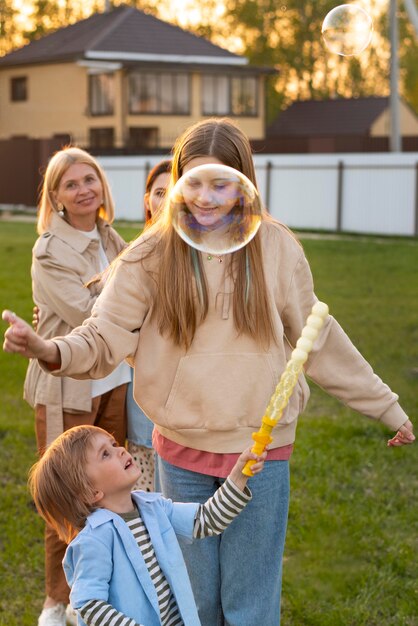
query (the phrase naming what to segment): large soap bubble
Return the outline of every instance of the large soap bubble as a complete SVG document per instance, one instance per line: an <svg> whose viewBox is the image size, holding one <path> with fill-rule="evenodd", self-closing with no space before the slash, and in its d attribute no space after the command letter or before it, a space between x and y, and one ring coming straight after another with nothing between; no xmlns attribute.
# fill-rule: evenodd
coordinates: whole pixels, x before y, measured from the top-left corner
<svg viewBox="0 0 418 626"><path fill-rule="evenodd" d="M324 41L328 49L332 52L342 56L351 56L359 54L364 51L371 41L373 32L373 24L370 15L360 6L353 4L343 4L332 9L326 16L321 29Z"/></svg>
<svg viewBox="0 0 418 626"><path fill-rule="evenodd" d="M209 254L220 255L236 251L244 246L254 237L261 223L262 207L258 192L252 182L239 171L221 164L206 164L194 168L185 173L177 182L173 188L169 200L169 210L173 226L183 240L196 249Z"/></svg>

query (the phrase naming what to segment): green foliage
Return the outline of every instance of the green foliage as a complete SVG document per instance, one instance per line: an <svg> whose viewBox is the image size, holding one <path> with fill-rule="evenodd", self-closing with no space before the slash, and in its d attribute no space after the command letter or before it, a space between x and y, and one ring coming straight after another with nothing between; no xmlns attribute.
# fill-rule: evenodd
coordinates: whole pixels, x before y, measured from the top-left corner
<svg viewBox="0 0 418 626"><path fill-rule="evenodd" d="M418 489L416 472L418 445L390 450L385 445L389 434L384 427L354 413L312 385L312 398L299 423L297 440L291 462L292 492L284 567L283 624L287 626L416 626L417 534L416 495ZM377 372L400 395L402 406L414 419L418 408L418 331L416 321L418 294L416 271L418 264L418 241L413 239L317 236L313 238L300 234L315 277L317 296L324 301ZM1 353L2 409L0 413L0 474L1 478L0 555L0 626L34 626L43 601L43 524L33 509L26 487L27 472L36 458L32 409L22 400L22 388L27 363L20 356ZM36 237L34 224L0 222L0 300L3 308L11 308L30 321L32 314L30 267L31 248ZM116 224L123 237L129 241L139 233L140 225Z"/></svg>
<svg viewBox="0 0 418 626"><path fill-rule="evenodd" d="M406 101L413 109L418 116L418 34L409 20L408 13L404 10L400 12L399 26L400 52L399 57L400 71L402 79L402 93ZM400 8L404 8L402 2Z"/></svg>
<svg viewBox="0 0 418 626"><path fill-rule="evenodd" d="M295 99L341 97L378 96L387 95L389 88L388 3L372 2L370 8L375 27L372 45L357 58L342 58L328 52L321 38L321 28L324 17L336 4L334 0L289 0L281 2L270 0L210 0L188 0L179 12L169 0L111 0L110 6L128 4L186 28L230 50L245 54L252 64L277 68L280 74L274 80L269 77L267 88L267 120L271 121L280 109ZM0 55L5 54L17 46L39 38L53 31L104 9L105 0L76 1L32 0L33 8L32 25L29 29L16 21L17 13L12 0L0 0ZM401 2L399 6L401 82L400 90L407 102L418 112L417 37Z"/></svg>
<svg viewBox="0 0 418 626"><path fill-rule="evenodd" d="M416 33L402 2L399 2L397 14L398 20L398 34L399 42L398 59L400 78L399 90L400 94L418 115L418 33ZM379 18L375 20L375 30L380 32L388 52L390 53L389 45L385 42L389 41L389 9L382 13ZM388 60L385 70L382 75L384 78L384 84L389 85L390 64L388 56ZM379 57L379 52L374 49L374 55Z"/></svg>
<svg viewBox="0 0 418 626"><path fill-rule="evenodd" d="M92 6L87 15L83 7L74 3L70 3L69 0L65 0L65 2L59 2L56 0L34 0L33 5L34 9L32 18L33 26L30 30L26 30L22 33L28 42L41 38L60 28L67 26L87 16L93 11Z"/></svg>
<svg viewBox="0 0 418 626"><path fill-rule="evenodd" d="M279 75L275 82L275 87L282 102L286 104L295 99L320 99L332 97L353 97L373 95L383 95L382 88L387 92L387 61L381 54L381 50L387 50L387 41L380 36L376 36L371 46L358 57L348 57L344 58L329 52L322 39L321 30L323 20L329 11L336 6L334 0L291 0L282 3L271 0L226 0L228 27L243 38L244 52L251 62L260 65L271 65L278 68ZM375 91L379 84L379 92Z"/></svg>
<svg viewBox="0 0 418 626"><path fill-rule="evenodd" d="M0 0L0 56L6 54L15 45L18 32L18 28L16 23L16 19L18 12L14 6L12 0Z"/></svg>

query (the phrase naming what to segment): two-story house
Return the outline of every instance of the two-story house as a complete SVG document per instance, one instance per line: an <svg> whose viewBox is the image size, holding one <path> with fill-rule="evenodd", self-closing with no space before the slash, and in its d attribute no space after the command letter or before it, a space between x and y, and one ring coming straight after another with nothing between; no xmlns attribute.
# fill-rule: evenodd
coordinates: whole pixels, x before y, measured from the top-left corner
<svg viewBox="0 0 418 626"><path fill-rule="evenodd" d="M263 139L265 135L265 77L273 70L249 65L245 57L232 53L201 38L134 8L122 5L113 10L94 14L88 18L54 32L0 58L0 140L22 137L33 139L70 138L72 142L88 149L128 149L136 151L156 151L169 149L180 132L194 122L207 116L229 116L237 119L241 128L252 140Z"/></svg>

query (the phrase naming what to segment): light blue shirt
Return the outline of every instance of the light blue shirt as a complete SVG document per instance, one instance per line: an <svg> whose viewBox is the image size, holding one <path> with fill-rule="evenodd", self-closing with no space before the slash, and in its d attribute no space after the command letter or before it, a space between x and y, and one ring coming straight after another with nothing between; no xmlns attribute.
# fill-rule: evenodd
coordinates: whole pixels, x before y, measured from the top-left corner
<svg viewBox="0 0 418 626"><path fill-rule="evenodd" d="M66 578L71 589L70 600L75 610L91 600L101 600L110 604L117 610L147 626L161 626L157 594L141 552L128 526L120 516L106 509L98 509L88 517L85 527L68 546L63 563ZM201 626L188 575L178 540L177 535L192 541L195 514L199 505L195 503L175 503L158 493L133 492L133 496L148 531L157 559L174 595L185 626ZM79 625L86 624L79 616Z"/></svg>

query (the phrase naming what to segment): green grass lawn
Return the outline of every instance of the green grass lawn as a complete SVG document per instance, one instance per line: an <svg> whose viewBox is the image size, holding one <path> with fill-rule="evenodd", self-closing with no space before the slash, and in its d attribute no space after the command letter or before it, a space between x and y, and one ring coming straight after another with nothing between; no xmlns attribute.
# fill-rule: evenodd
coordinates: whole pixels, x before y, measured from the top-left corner
<svg viewBox="0 0 418 626"><path fill-rule="evenodd" d="M312 396L306 412L300 419L297 440L292 461L292 492L284 570L282 624L289 626L418 626L417 561L417 445L406 448L388 449L385 443L390 434L385 428L347 409L312 384ZM352 237L312 239L300 234L314 274L317 296L328 304L356 345L378 373L399 395L403 407L415 421L418 414L418 241L409 239ZM43 524L34 511L26 487L27 471L36 458L32 409L21 398L26 365L23 358L0 353L2 404L0 415L0 466L1 488L0 545L0 626L35 626L43 599ZM34 224L0 222L0 308L11 308L30 322L32 313L30 274L31 248L36 236ZM140 228L123 224L117 228L126 239L133 238Z"/></svg>

